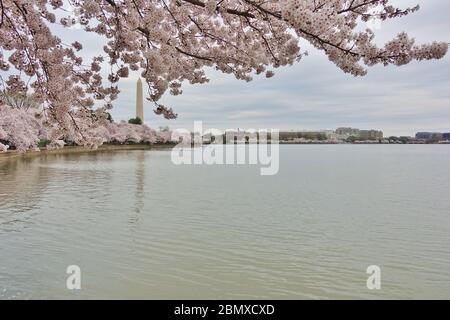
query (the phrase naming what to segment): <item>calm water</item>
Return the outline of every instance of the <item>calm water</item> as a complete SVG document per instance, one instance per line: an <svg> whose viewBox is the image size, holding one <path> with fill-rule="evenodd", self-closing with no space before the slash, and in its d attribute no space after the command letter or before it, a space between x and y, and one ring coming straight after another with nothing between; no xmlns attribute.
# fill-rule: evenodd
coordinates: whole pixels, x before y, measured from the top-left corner
<svg viewBox="0 0 450 320"><path fill-rule="evenodd" d="M0 163L0 299L19 298L225 298L247 299L260 298L291 299L314 298L450 298L450 147L437 145L365 146L348 145L304 146L281 146L279 175L261 177L257 166L174 166L170 160L170 151L135 151L108 153L46 156ZM372 292L366 288L366 267L378 264L382 270L382 290ZM66 289L67 265L79 265L82 272L82 289L74 292Z"/></svg>

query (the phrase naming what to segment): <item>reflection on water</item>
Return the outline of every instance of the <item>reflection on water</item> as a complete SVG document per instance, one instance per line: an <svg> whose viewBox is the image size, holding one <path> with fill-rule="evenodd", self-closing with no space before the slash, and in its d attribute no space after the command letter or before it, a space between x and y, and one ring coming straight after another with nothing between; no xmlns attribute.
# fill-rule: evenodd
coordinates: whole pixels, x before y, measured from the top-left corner
<svg viewBox="0 0 450 320"><path fill-rule="evenodd" d="M146 152L140 152L136 154L135 178L135 203L134 210L130 211L129 221L131 228L137 228L140 222L140 217L144 209L145 180L145 164Z"/></svg>
<svg viewBox="0 0 450 320"><path fill-rule="evenodd" d="M46 188L48 180L48 173L47 169L43 167L39 167L39 159L25 159L21 161L17 161L13 160L4 162L1 167L0 176L0 230L5 231L19 231L26 226L27 222L33 223L30 221L31 215L39 213L39 208L38 204L40 196L40 191ZM6 174L6 172L12 172L15 174Z"/></svg>
<svg viewBox="0 0 450 320"><path fill-rule="evenodd" d="M250 166L176 166L171 163L169 151L145 151L52 155L0 163L0 298L285 298L450 298L450 161L450 150L444 146L281 146L280 173L275 176L259 176L259 168ZM80 265L82 272L82 290L74 292L65 289L66 267L73 264ZM382 291L369 291L366 287L366 267L375 264L382 268Z"/></svg>

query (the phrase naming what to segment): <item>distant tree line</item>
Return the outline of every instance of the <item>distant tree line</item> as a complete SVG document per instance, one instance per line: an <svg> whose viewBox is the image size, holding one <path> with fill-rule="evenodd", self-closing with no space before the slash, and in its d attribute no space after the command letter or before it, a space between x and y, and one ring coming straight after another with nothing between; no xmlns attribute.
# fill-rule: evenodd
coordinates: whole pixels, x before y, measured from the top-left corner
<svg viewBox="0 0 450 320"><path fill-rule="evenodd" d="M322 141L327 140L327 136L325 133L321 132L280 132L279 135L279 139L287 141L297 139L313 140L317 140Z"/></svg>

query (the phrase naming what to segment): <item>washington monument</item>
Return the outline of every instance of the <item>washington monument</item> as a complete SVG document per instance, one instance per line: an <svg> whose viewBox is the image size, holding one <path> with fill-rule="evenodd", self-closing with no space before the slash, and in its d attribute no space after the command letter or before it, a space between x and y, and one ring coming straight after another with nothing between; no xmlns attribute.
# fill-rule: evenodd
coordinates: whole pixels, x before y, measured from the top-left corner
<svg viewBox="0 0 450 320"><path fill-rule="evenodd" d="M143 123L144 119L143 102L143 87L142 82L140 78L138 78L136 92L136 118L140 118L142 121Z"/></svg>

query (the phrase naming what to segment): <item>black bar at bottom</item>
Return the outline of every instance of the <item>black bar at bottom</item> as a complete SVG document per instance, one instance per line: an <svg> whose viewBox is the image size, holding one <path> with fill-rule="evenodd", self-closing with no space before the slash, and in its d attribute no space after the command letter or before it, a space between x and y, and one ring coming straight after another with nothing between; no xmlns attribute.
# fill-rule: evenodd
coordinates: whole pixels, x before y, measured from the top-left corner
<svg viewBox="0 0 450 320"><path fill-rule="evenodd" d="M409 315L416 316L423 315L428 318L434 313L447 314L450 306L449 301L325 301L307 300L303 301L285 300L264 300L260 301L250 300L187 300L140 300L136 301L128 300L116 300L108 301L104 300L70 301L65 300L43 301L0 301L0 309L4 316L6 311L11 311L16 317L28 313L35 317L39 315L48 316L58 316L58 319L85 319L95 317L102 319L106 316L112 316L116 319L168 319L172 320L197 319L259 319L263 320L288 319L309 319L322 318L331 319L343 317L354 317L360 319L382 319L396 315L404 317Z"/></svg>

